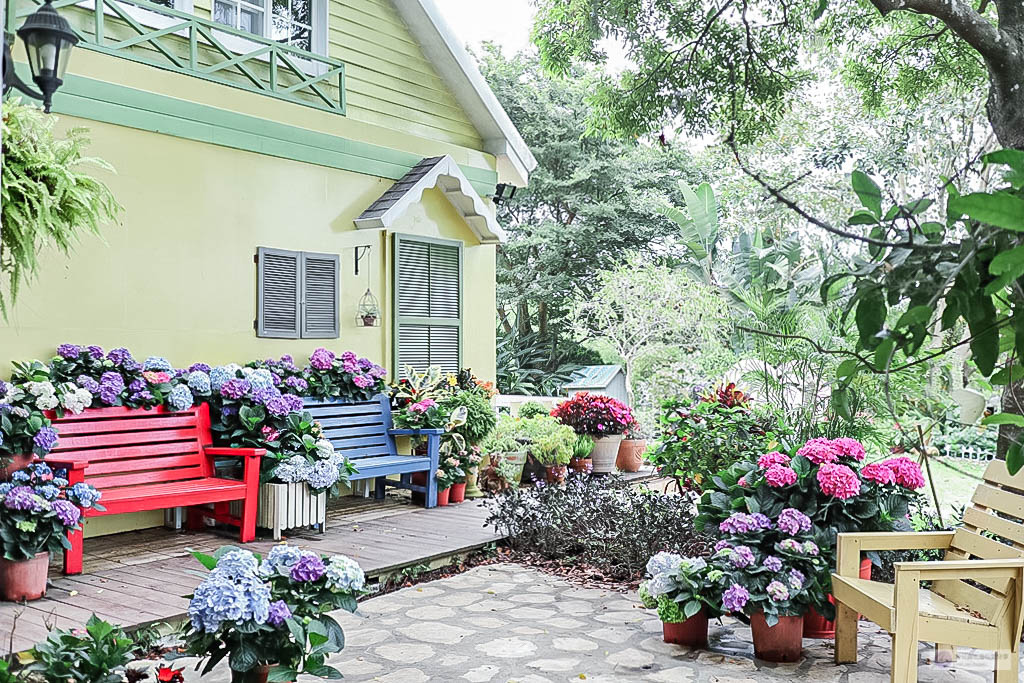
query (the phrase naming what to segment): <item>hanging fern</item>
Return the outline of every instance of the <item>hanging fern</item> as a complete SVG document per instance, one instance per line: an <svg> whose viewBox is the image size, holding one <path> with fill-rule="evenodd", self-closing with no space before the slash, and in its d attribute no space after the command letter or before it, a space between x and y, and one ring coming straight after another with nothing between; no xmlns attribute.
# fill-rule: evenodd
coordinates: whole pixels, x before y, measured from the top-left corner
<svg viewBox="0 0 1024 683"><path fill-rule="evenodd" d="M40 108L24 104L16 97L3 102L2 133L2 213L0 217L0 314L5 319L18 294L19 288L36 274L39 253L47 246L54 245L67 255L83 232L98 234L101 224L116 220L121 209L106 185L80 170L82 166L93 165L113 172L113 168L101 160L83 157L81 152L88 142L86 129L72 129L62 139L53 134L56 117L44 113Z"/></svg>

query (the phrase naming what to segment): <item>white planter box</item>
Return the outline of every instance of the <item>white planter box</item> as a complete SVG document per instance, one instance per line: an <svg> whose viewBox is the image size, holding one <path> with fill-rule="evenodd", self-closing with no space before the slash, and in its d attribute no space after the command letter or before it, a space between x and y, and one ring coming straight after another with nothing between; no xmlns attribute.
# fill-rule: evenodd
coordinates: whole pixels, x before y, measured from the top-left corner
<svg viewBox="0 0 1024 683"><path fill-rule="evenodd" d="M266 483L259 485L257 526L272 530L274 540L280 540L282 530L317 525L323 534L326 526L326 511L327 491L313 495L306 483L292 483L290 484ZM241 514L241 502L232 502L232 514Z"/></svg>

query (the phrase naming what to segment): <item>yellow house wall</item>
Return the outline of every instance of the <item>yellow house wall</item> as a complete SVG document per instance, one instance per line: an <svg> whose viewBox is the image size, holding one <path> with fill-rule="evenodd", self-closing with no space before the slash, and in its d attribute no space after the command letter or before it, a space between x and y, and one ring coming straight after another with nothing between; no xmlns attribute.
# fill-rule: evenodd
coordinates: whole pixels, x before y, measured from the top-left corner
<svg viewBox="0 0 1024 683"><path fill-rule="evenodd" d="M89 126L93 142L88 152L112 162L118 173L96 172L123 206L122 225L105 227L102 237L85 236L69 259L52 249L43 253L37 279L24 288L6 323L0 323L0 357L4 361L48 358L61 341L128 347L138 357L163 354L175 364L242 362L291 352L301 364L315 347L325 346L339 352L350 349L385 365L393 374L391 346L391 238L381 230L356 230L352 220L390 186L391 180L222 147L105 123L62 117L58 127ZM255 337L256 273L253 257L258 246L340 254L341 271L341 334L339 339L264 339ZM495 247L478 243L464 222L438 190L428 190L395 227L398 232L464 241L464 364L484 379L494 379ZM161 524L161 512L136 516L122 515L89 520L88 535ZM384 317L382 326L374 328L355 327L356 307L368 284L379 298ZM353 273L353 247L370 244L374 250L360 263L360 276Z"/></svg>

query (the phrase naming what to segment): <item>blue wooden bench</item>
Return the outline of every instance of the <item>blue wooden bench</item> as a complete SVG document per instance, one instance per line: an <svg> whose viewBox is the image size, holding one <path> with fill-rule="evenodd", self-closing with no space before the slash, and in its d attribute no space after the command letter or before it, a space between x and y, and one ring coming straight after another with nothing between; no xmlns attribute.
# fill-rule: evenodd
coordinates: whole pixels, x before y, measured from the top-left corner
<svg viewBox="0 0 1024 683"><path fill-rule="evenodd" d="M375 498L383 500L387 486L404 488L425 494L426 508L436 507L437 483L434 473L438 470L441 429L394 429L391 417L390 404L387 396L381 395L371 400L363 402L344 402L339 400L304 398L304 408L323 426L324 436L331 441L337 451L350 460L358 471L348 477L350 481L375 479ZM427 455L405 455L397 453L395 436L422 436L427 438ZM425 472L425 483L414 483L412 474ZM389 475L400 475L399 479L388 479Z"/></svg>

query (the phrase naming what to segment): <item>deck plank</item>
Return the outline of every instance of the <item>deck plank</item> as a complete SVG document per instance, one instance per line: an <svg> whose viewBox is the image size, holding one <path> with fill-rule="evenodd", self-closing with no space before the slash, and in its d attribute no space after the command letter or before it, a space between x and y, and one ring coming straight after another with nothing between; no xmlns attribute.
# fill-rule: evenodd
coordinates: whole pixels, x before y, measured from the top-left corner
<svg viewBox="0 0 1024 683"><path fill-rule="evenodd" d="M65 578L60 572L60 557L52 558L50 574L51 584L46 597L29 604L0 603L0 652L25 651L46 637L48 623L61 628L81 628L92 613L125 627L134 627L163 621L174 622L185 618L188 601L186 597L202 579L202 569L190 554L190 549L211 552L223 545L238 545L235 537L224 531L180 532L161 528L130 532L85 540L85 574ZM488 510L476 502L428 510L390 499L382 503L373 499L344 498L340 509L330 509L326 533L300 532L287 539L293 545L327 554L346 554L357 560L370 578L446 556L461 554L501 539L500 534L482 526ZM275 543L263 538L244 547L265 555ZM17 626L12 641L10 628L17 614Z"/></svg>

